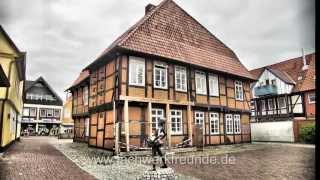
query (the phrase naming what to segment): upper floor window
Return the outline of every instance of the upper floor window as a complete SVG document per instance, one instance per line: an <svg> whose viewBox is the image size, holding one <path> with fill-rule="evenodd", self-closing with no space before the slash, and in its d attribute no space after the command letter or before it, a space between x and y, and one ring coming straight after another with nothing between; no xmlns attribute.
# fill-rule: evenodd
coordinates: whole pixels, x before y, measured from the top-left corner
<svg viewBox="0 0 320 180"><path fill-rule="evenodd" d="M47 112L46 109L40 109L40 117L46 117L47 116Z"/></svg>
<svg viewBox="0 0 320 180"><path fill-rule="evenodd" d="M235 96L236 100L243 100L243 85L241 81L235 81Z"/></svg>
<svg viewBox="0 0 320 180"><path fill-rule="evenodd" d="M206 90L207 92L206 83L206 77L205 73L200 71L196 71L195 75L196 89L196 93L199 94L205 95L207 94Z"/></svg>
<svg viewBox="0 0 320 180"><path fill-rule="evenodd" d="M55 109L54 112L54 117L59 118L60 116L60 110L59 109Z"/></svg>
<svg viewBox="0 0 320 180"><path fill-rule="evenodd" d="M176 85L175 85L176 90L181 91L187 91L187 83L186 68L181 66L175 66L175 81Z"/></svg>
<svg viewBox="0 0 320 180"><path fill-rule="evenodd" d="M308 94L309 105L310 104L312 104L316 102L316 98L315 93L312 93Z"/></svg>
<svg viewBox="0 0 320 180"><path fill-rule="evenodd" d="M23 108L23 116L29 116L29 108Z"/></svg>
<svg viewBox="0 0 320 180"><path fill-rule="evenodd" d="M88 88L86 85L83 89L83 101L84 105L88 105Z"/></svg>
<svg viewBox="0 0 320 180"><path fill-rule="evenodd" d="M275 109L274 104L274 100L272 99L268 99L268 109L271 110Z"/></svg>
<svg viewBox="0 0 320 180"><path fill-rule="evenodd" d="M154 87L157 88L167 89L167 65L163 63L155 63L154 68Z"/></svg>
<svg viewBox="0 0 320 180"><path fill-rule="evenodd" d="M196 111L195 114L195 124L204 125L204 112L198 111Z"/></svg>
<svg viewBox="0 0 320 180"><path fill-rule="evenodd" d="M266 110L266 105L265 100L261 100L261 110L264 111Z"/></svg>
<svg viewBox="0 0 320 180"><path fill-rule="evenodd" d="M226 121L226 126L225 124L226 130L226 134L233 134L233 119L232 114L227 114L225 115Z"/></svg>
<svg viewBox="0 0 320 180"><path fill-rule="evenodd" d="M130 85L143 86L145 85L145 60L142 58L131 56L129 58L129 83Z"/></svg>
<svg viewBox="0 0 320 180"><path fill-rule="evenodd" d="M216 75L209 75L209 88L210 96L219 96L219 87L218 76Z"/></svg>
<svg viewBox="0 0 320 180"><path fill-rule="evenodd" d="M280 97L278 100L278 104L279 108L286 108L286 102L285 97Z"/></svg>
<svg viewBox="0 0 320 180"><path fill-rule="evenodd" d="M211 113L209 114L210 122L210 133L213 134L219 134L219 114L217 113Z"/></svg>
<svg viewBox="0 0 320 180"><path fill-rule="evenodd" d="M53 117L53 109L47 109L47 117Z"/></svg>
<svg viewBox="0 0 320 180"><path fill-rule="evenodd" d="M274 85L276 85L276 79L272 79L274 80L271 80L271 84Z"/></svg>
<svg viewBox="0 0 320 180"><path fill-rule="evenodd" d="M184 133L182 131L182 111L180 110L171 110L171 120L172 124L171 126L172 130L172 134L180 134Z"/></svg>
<svg viewBox="0 0 320 180"><path fill-rule="evenodd" d="M240 115L239 114L235 114L234 117L234 133L236 134L240 134L241 132L241 128L240 124L241 126Z"/></svg>

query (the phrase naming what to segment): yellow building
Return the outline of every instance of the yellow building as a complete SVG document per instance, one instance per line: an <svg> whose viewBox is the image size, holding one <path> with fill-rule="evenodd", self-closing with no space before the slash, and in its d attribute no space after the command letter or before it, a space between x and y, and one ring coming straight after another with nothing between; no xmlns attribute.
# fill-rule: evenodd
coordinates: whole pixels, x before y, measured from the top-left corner
<svg viewBox="0 0 320 180"><path fill-rule="evenodd" d="M25 53L20 51L15 45L8 35L0 24L0 64L3 70L3 71L9 82L9 86L4 86L0 87L0 152L6 148L17 139L20 137L21 119L21 114L23 106L23 101L22 97L25 75Z"/></svg>
<svg viewBox="0 0 320 180"><path fill-rule="evenodd" d="M73 136L74 122L74 121L72 117L72 97L70 96L68 96L63 106L63 116L62 120L61 129L60 133L63 134L72 134Z"/></svg>

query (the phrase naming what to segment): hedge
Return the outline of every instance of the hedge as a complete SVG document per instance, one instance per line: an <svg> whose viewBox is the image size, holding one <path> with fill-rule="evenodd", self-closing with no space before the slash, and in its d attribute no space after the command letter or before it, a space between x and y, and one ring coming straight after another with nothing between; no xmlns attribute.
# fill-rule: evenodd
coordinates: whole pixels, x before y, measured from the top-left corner
<svg viewBox="0 0 320 180"><path fill-rule="evenodd" d="M307 124L309 125L302 126L299 130L300 137L300 141L304 142L305 143L315 144L315 124Z"/></svg>

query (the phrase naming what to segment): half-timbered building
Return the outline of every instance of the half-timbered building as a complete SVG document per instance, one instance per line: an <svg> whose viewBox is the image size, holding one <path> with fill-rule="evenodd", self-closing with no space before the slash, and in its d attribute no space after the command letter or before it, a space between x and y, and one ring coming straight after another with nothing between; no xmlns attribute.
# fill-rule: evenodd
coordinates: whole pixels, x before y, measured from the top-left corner
<svg viewBox="0 0 320 180"><path fill-rule="evenodd" d="M166 142L168 147L176 147L184 141L192 141L197 135L194 130L201 129L201 135L204 145L214 145L234 143L250 142L250 124L249 120L250 110L249 106L251 97L249 84L254 80L249 72L240 61L234 52L179 6L171 0L165 0L156 6L150 4L146 6L144 16L134 25L118 38L93 62L85 68L90 73L89 108L90 124L88 145L95 147L116 150L122 149L127 150L142 148L146 146L145 140L159 126L158 121L165 118L167 135Z"/></svg>
<svg viewBox="0 0 320 180"><path fill-rule="evenodd" d="M251 103L252 119L254 127L253 131L258 131L252 135L261 134L254 138L271 141L288 141L292 142L298 140L299 124L314 123L315 117L315 82L316 78L315 73L315 53L314 53L287 60L250 71L252 74L258 81L251 84L253 98Z"/></svg>
<svg viewBox="0 0 320 180"><path fill-rule="evenodd" d="M89 86L90 82L89 71L82 71L74 82L72 86L66 90L72 93L72 118L74 121L74 136L73 140L76 142L86 142L88 141L89 133L89 122L90 118L89 111Z"/></svg>

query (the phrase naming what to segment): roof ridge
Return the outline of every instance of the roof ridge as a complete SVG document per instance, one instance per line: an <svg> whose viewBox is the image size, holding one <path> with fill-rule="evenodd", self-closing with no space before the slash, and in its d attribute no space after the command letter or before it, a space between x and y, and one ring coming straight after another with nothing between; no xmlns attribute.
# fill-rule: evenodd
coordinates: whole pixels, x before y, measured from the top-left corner
<svg viewBox="0 0 320 180"><path fill-rule="evenodd" d="M139 28L142 24L143 24L158 10L165 4L168 2L173 1L171 0L164 0L159 4L147 14L145 14L145 16L139 21L135 24L133 28L126 37L125 37L116 44L120 45L123 45L127 39L128 40Z"/></svg>
<svg viewBox="0 0 320 180"><path fill-rule="evenodd" d="M268 65L253 69L249 70L250 71L258 70L259 69L272 66L277 65L283 63L285 63L289 61L298 60L300 58L302 58L302 56L297 56L299 57L294 57L289 59L278 62L273 63ZM310 53L305 55L307 57L308 56L315 55L315 52Z"/></svg>

